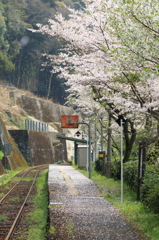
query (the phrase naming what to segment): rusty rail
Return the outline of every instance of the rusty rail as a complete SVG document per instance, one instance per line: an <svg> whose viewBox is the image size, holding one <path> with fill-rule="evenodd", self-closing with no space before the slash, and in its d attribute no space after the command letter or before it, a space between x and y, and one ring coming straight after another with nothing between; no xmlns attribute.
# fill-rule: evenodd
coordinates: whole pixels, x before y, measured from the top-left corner
<svg viewBox="0 0 159 240"><path fill-rule="evenodd" d="M17 223L22 214L23 211L35 183L37 177L40 171L44 168L49 164L46 165L36 166L29 169L21 176L20 175L20 180L15 183L14 185L6 194L1 200L0 198L0 215L6 215L7 219L3 221L0 225L0 239L5 240L10 240L17 226ZM24 177L29 175L30 174L33 179L28 183L24 180L23 182ZM15 200L16 197L19 197L19 201ZM36 172L33 170L37 170Z"/></svg>
<svg viewBox="0 0 159 240"><path fill-rule="evenodd" d="M2 203L9 195L20 182L24 177L30 170L28 170L28 171L24 173L20 180L17 182L16 183L7 193L8 194L3 195L5 196L0 200L0 206Z"/></svg>
<svg viewBox="0 0 159 240"><path fill-rule="evenodd" d="M33 181L31 186L25 199L16 217L10 229L6 238L5 239L5 240L9 240L15 228L19 218L20 218L21 214L26 203L33 187L35 183L37 176L40 170L36 173L36 174Z"/></svg>

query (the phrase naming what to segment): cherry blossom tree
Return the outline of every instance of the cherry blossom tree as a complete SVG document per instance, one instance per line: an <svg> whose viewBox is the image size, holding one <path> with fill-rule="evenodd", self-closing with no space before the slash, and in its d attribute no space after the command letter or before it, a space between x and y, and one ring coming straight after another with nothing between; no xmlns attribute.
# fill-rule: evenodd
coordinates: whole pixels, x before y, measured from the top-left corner
<svg viewBox="0 0 159 240"><path fill-rule="evenodd" d="M53 67L53 72L60 72L59 77L64 77L67 81L69 87L70 97L77 106L86 108L90 110L93 101L104 107L106 111L111 110L111 114L114 119L119 115L123 115L127 120L127 124L124 128L127 153L125 161L129 158L136 134L136 128L139 120L144 122L147 115L157 120L159 115L158 106L159 92L158 88L159 76L158 74L159 62L158 54L159 36L158 18L159 14L159 4L157 0L145 0L141 1L133 0L121 0L104 2L86 0L86 11L77 11L70 9L69 19L64 19L61 14L57 14L55 19L50 19L48 25L44 26L37 24L40 32L54 36L65 41L65 46L61 50L57 56L47 56L51 59ZM83 97L88 95L91 100L88 105L88 99ZM128 124L132 135L128 136ZM72 96L77 96L73 100Z"/></svg>

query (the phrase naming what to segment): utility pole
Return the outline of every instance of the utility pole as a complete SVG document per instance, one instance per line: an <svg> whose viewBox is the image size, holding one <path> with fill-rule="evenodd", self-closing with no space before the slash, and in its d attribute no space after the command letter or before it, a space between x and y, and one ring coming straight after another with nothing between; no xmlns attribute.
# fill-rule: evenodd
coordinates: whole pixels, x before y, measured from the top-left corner
<svg viewBox="0 0 159 240"><path fill-rule="evenodd" d="M94 147L93 158L93 162L95 162L95 160L96 160L98 156L98 152L97 139L97 113L98 115L96 108L94 111L94 117L95 115L94 120L95 120L94 125Z"/></svg>
<svg viewBox="0 0 159 240"><path fill-rule="evenodd" d="M123 204L123 126L126 122L126 121L122 115L119 115L117 120L116 121L120 127L120 153L121 169L121 204Z"/></svg>
<svg viewBox="0 0 159 240"><path fill-rule="evenodd" d="M101 113L101 151L103 151L103 126L102 125L103 115Z"/></svg>
<svg viewBox="0 0 159 240"><path fill-rule="evenodd" d="M109 110L108 113L108 136L107 151L107 157L106 172L106 176L107 178L111 178L111 165L112 151L111 146L112 148L111 144L112 146L111 140L112 142L111 137L112 132L111 125L111 115Z"/></svg>
<svg viewBox="0 0 159 240"><path fill-rule="evenodd" d="M121 148L120 152L121 164L121 204L123 204L123 119L120 119L120 140Z"/></svg>
<svg viewBox="0 0 159 240"><path fill-rule="evenodd" d="M94 136L95 140L95 148L94 161L95 161L98 156L97 143L97 119L95 116L95 133L94 131L95 137Z"/></svg>

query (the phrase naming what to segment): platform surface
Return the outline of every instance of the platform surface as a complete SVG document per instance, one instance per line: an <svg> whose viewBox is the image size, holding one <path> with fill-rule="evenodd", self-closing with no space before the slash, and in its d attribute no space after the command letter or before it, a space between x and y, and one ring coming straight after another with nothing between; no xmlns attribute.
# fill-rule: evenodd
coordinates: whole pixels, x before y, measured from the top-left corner
<svg viewBox="0 0 159 240"><path fill-rule="evenodd" d="M65 240L69 239L76 240L142 240L145 239L136 232L135 230L124 218L117 209L112 206L100 193L93 181L86 177L81 173L76 170L71 166L53 165L49 165L49 174L48 178L49 194L50 227L50 235L49 240L53 239L60 240Z"/></svg>

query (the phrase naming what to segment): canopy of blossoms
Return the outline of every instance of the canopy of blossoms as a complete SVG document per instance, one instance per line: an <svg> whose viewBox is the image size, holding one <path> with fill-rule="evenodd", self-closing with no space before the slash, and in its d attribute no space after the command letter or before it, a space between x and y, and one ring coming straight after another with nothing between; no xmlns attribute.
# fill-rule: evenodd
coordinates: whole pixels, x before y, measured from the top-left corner
<svg viewBox="0 0 159 240"><path fill-rule="evenodd" d="M37 24L39 28L39 32L57 37L61 40L65 41L65 45L57 56L47 56L51 59L53 67L53 72L60 72L59 77L64 77L67 81L69 88L70 95L69 100L73 96L73 103L77 106L90 109L94 101L100 105L103 104L119 114L123 114L128 118L133 118L137 115L143 118L147 113L158 119L159 85L159 73L158 75L159 63L158 51L159 45L159 2L156 0L145 0L141 1L133 0L101 1L87 0L85 11L77 11L70 9L69 19L64 19L61 14L57 14L55 19L50 19L48 25L44 26Z"/></svg>

